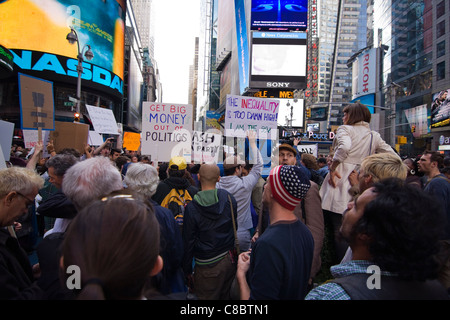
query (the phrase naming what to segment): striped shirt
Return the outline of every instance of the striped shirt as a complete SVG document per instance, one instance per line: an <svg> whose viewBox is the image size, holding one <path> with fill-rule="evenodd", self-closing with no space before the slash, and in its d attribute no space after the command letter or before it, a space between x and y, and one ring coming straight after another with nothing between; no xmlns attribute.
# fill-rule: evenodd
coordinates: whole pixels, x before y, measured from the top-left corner
<svg viewBox="0 0 450 320"><path fill-rule="evenodd" d="M311 290L305 298L305 300L351 300L350 296L347 293L339 284L331 282L325 282L325 283ZM351 260L351 261L336 265L330 268L331 273L334 278L340 278L348 276L353 274L360 273L368 273L367 268L375 263L369 261L363 260ZM387 272L380 271L382 275L394 276L394 274Z"/></svg>

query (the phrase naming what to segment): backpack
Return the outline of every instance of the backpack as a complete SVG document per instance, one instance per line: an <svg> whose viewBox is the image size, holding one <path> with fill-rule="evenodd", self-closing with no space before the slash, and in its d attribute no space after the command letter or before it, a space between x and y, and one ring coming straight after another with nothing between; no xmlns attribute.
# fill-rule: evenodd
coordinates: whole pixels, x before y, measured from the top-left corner
<svg viewBox="0 0 450 320"><path fill-rule="evenodd" d="M163 200L160 205L171 210L178 225L181 227L183 226L183 223L185 208L188 203L192 201L192 198L187 189L179 189L173 188Z"/></svg>
<svg viewBox="0 0 450 320"><path fill-rule="evenodd" d="M310 169L311 175L311 181L312 181L318 184L319 188L320 188L324 180L324 178L315 170Z"/></svg>

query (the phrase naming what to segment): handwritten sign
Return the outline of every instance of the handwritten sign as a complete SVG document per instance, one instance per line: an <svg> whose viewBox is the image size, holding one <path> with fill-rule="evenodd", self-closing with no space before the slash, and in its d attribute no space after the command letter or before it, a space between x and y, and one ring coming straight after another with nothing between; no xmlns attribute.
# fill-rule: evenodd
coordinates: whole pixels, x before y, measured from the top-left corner
<svg viewBox="0 0 450 320"><path fill-rule="evenodd" d="M222 135L219 133L206 132L194 131L192 135L192 154L191 159L196 163L217 164L219 160L220 149L222 142Z"/></svg>
<svg viewBox="0 0 450 320"><path fill-rule="evenodd" d="M256 132L258 138L266 139L271 133L277 129L277 122L279 106L279 100L260 98L227 95L225 115L225 136L245 137L248 130L252 130Z"/></svg>
<svg viewBox="0 0 450 320"><path fill-rule="evenodd" d="M140 133L130 132L124 132L123 145L124 148L131 151L137 151L139 148L140 144L141 134Z"/></svg>
<svg viewBox="0 0 450 320"><path fill-rule="evenodd" d="M142 154L151 155L152 159L156 159L159 161L169 161L173 153L172 149L179 145L189 143L189 155L190 153L191 136L193 128L193 107L189 104L174 104L166 103L144 102L142 113L142 143L141 150ZM181 153L185 154L186 152L178 149L174 151L177 154Z"/></svg>
<svg viewBox="0 0 450 320"><path fill-rule="evenodd" d="M54 130L54 108L53 87L53 83L49 81L25 75L19 73L21 118L22 129Z"/></svg>
<svg viewBox="0 0 450 320"><path fill-rule="evenodd" d="M297 150L301 153L305 153L310 154L316 157L317 159L318 155L318 144L306 144L302 145L297 145Z"/></svg>
<svg viewBox="0 0 450 320"><path fill-rule="evenodd" d="M119 129L115 118L112 110L104 108L97 107L89 105L86 105L88 112L94 128L97 133L104 134L119 135Z"/></svg>

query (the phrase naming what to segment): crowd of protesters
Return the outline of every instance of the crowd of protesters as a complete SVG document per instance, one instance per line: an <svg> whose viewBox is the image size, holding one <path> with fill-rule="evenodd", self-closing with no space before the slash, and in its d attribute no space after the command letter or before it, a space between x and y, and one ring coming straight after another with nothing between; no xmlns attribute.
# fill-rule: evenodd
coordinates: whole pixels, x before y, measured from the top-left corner
<svg viewBox="0 0 450 320"><path fill-rule="evenodd" d="M263 164L255 133L248 132L250 160L241 154L226 155L220 164L190 164L182 157L174 157L167 163L152 163L151 158L136 152L113 148L111 138L98 147L87 146L83 152L68 148L56 151L51 141L46 147L40 141L32 151L13 144L7 168L0 171L0 299L70 300L75 299L157 299L270 300L449 299L450 279L450 158L427 150L412 158L399 156L376 132L369 129L370 114L365 106L353 103L344 109L344 125L338 127L330 154L318 157L299 153L296 147L300 140L275 146L272 151L272 166L268 175L263 177ZM50 158L41 157L44 147ZM367 284L375 278L372 288ZM182 202L172 201L173 196Z"/></svg>

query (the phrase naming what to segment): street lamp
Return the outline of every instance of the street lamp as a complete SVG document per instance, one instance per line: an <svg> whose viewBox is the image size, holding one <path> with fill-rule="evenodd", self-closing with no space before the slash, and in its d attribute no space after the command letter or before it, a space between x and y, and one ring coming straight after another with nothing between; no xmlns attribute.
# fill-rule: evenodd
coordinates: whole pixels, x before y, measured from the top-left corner
<svg viewBox="0 0 450 320"><path fill-rule="evenodd" d="M71 44L77 43L78 53L77 57L78 61L77 70L78 75L77 84L77 99L76 112L77 116L75 116L75 122L79 122L80 118L80 112L81 90L81 76L83 72L83 68L82 64L84 60L83 53L87 47L87 51L84 53L84 57L88 60L92 60L94 55L91 49L90 45L85 45L81 51L80 49L80 45L79 41L78 36L75 30L71 26L71 30L66 37L67 41Z"/></svg>

